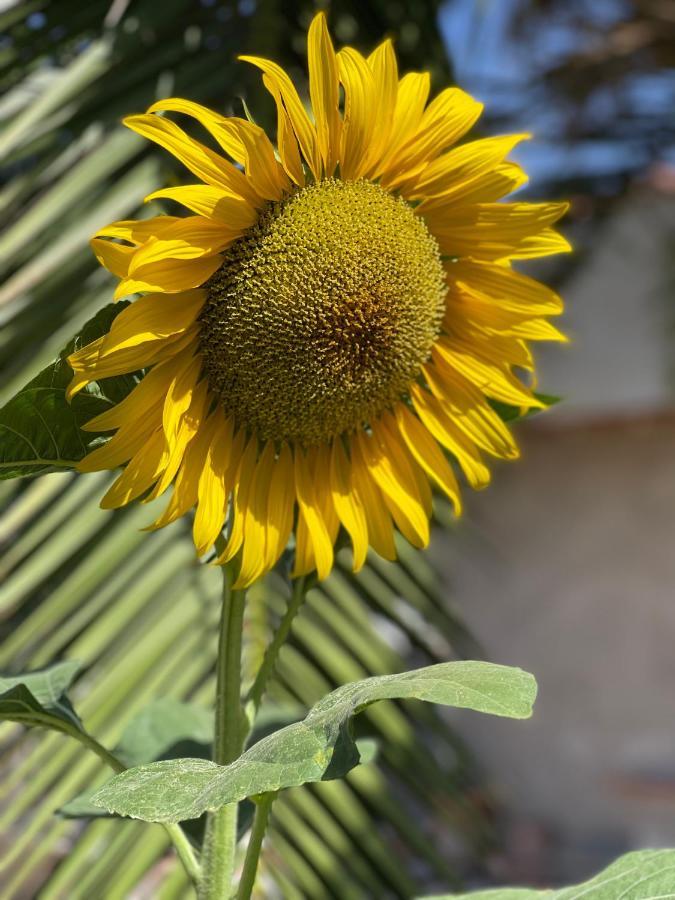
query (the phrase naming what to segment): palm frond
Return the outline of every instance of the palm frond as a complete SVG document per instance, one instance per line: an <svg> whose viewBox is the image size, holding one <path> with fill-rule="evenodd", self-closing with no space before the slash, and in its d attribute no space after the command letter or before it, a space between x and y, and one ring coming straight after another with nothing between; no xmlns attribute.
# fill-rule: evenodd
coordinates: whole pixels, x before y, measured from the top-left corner
<svg viewBox="0 0 675 900"><path fill-rule="evenodd" d="M251 16L246 5L195 4L187 0L129 3L23 0L0 13L0 30L7 36L0 48L0 138L3 184L0 194L3 221L0 300L3 394L10 395L53 358L79 326L111 298L112 282L97 268L86 241L101 223L154 211L142 205L143 196L175 177L168 160L119 127L121 115L143 109L160 95L181 94L224 110L227 98L244 96L262 121L273 109L236 55L251 49L299 69L303 53L298 41L313 3L284 3L282 22L277 2L260 0ZM62 475L1 485L0 670L22 671L71 657L85 665L73 697L87 725L106 746L114 746L128 721L153 698L167 696L211 705L220 584L217 570L196 563L186 522L150 535L139 530L153 517L143 505L111 514L96 507L107 477ZM263 876L276 882L283 897L411 896L420 874L447 886L453 877L452 861L434 848L429 829L442 824L475 853L490 835L469 794L477 775L469 753L443 717L422 705L405 708L389 702L363 715L359 728L380 745L378 764L359 767L346 780L287 791L277 802ZM7 774L0 789L0 831L7 836L1 881L8 897L125 897L141 885L158 899L190 896L181 868L173 864L163 829L128 821L65 819L55 811L108 776L100 762L65 737L0 726L0 761ZM398 564L372 558L356 579L342 556L333 577L310 594L281 657L269 702L302 710L341 682L477 652L456 613L441 592L429 560L402 545ZM392 29L419 36L398 45L404 68L446 68L432 2L362 3L333 3L334 20L351 42L368 46ZM251 593L247 621L247 663L251 673L286 603L284 581L274 575ZM434 744L433 760L423 745Z"/></svg>

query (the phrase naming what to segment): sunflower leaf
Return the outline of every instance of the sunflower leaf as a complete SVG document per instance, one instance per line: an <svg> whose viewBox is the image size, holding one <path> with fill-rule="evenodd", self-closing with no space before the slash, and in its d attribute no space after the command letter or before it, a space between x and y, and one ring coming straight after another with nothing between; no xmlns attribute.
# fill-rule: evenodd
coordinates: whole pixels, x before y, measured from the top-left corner
<svg viewBox="0 0 675 900"><path fill-rule="evenodd" d="M620 897L632 900L650 900L675 898L675 850L646 850L626 854L592 879L581 884L556 890L539 890L512 888L502 888L461 894L451 894L426 898L426 900L575 900L582 897L586 900L615 900Z"/></svg>
<svg viewBox="0 0 675 900"><path fill-rule="evenodd" d="M211 713L203 707L169 698L161 698L149 704L130 720L112 754L127 767L162 759L171 759L188 752L197 757L207 759L211 758L211 747L213 736L213 718ZM94 789L90 788L79 794L57 811L64 819L108 818L111 814L92 804L90 797Z"/></svg>
<svg viewBox="0 0 675 900"><path fill-rule="evenodd" d="M69 354L106 333L115 317L128 303L108 304L99 311L66 346L55 361L40 372L0 409L0 480L26 476L35 476L74 467L101 439L101 434L82 431L82 425L126 396L135 384L135 378L128 376L105 379L76 395L70 403L66 400L66 389L72 377L72 371L66 359Z"/></svg>
<svg viewBox="0 0 675 900"><path fill-rule="evenodd" d="M206 811L262 793L319 781L341 778L360 762L359 751L351 733L350 718L378 700L412 698L514 718L529 718L536 693L536 683L533 677L521 670L487 663L462 661L438 664L399 675L379 676L345 685L330 693L315 705L304 720L276 731L250 748L236 761L225 767L200 759L175 759L129 769L112 779L93 795L91 802L112 812L153 822L176 822L197 817Z"/></svg>
<svg viewBox="0 0 675 900"><path fill-rule="evenodd" d="M209 758L213 732L213 717L211 712L203 707L169 698L161 698L150 704L131 720L125 729L113 754L128 767L160 759L174 758L183 755L188 747L194 756Z"/></svg>
<svg viewBox="0 0 675 900"><path fill-rule="evenodd" d="M66 695L68 689L80 669L80 664L73 660L68 660L34 672L13 676L0 677L0 720L14 721L29 727L45 727L60 731L70 730L74 727L82 731L81 723Z"/></svg>
<svg viewBox="0 0 675 900"><path fill-rule="evenodd" d="M192 758L211 759L214 723L212 712L201 706L167 697L152 701L130 720L113 752L114 756L127 767L137 766L155 761L175 759L189 753ZM272 730L286 725L297 718L298 712L296 707L291 718L291 708L263 707L256 720L256 726L250 737L251 744L267 736ZM65 818L103 818L112 816L105 810L92 804L91 797L95 789L90 787L76 796L57 811ZM367 762L375 758L377 751L376 742L371 739L364 739L357 742L362 762Z"/></svg>

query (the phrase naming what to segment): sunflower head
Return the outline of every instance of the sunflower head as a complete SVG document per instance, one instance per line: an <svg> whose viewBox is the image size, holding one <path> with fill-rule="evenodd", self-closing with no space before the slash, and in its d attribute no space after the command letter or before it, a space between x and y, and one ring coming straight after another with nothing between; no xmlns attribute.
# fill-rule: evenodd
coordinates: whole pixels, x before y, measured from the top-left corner
<svg viewBox="0 0 675 900"><path fill-rule="evenodd" d="M476 489L490 480L484 456L515 458L514 439L493 408L493 400L525 408L542 406L520 376L533 368L527 341L564 338L546 319L562 310L559 298L548 288L514 270L511 262L570 249L552 226L565 210L565 204L504 202L503 198L527 180L522 170L506 158L524 134L458 143L478 118L482 106L456 87L443 90L430 103L428 74L400 75L390 40L365 57L350 47L335 53L323 13L314 18L308 34L309 112L286 73L271 60L244 57L259 69L277 108L276 147L259 126L180 99L163 100L124 124L171 152L199 181L156 191L146 199L164 199L186 208L190 214L117 222L98 231L91 243L100 262L120 279L115 297L139 296L114 319L110 332L72 355L71 395L96 379L143 369L144 377L123 401L87 425L93 430L114 432L108 441L83 459L82 471L125 467L101 502L108 508L172 493L155 526L163 526L194 509L194 541L201 555L218 542L217 562L237 561L237 587L245 587L274 565L294 533L296 574L329 574L339 528L351 537L355 571L362 565L369 546L388 559L395 555L395 529L418 547L428 543L432 485L460 506L456 467ZM210 135L208 144L189 136L167 113L194 119Z"/></svg>
<svg viewBox="0 0 675 900"><path fill-rule="evenodd" d="M402 398L428 358L441 326L446 289L439 248L423 221L402 198L395 197L374 183L363 180L351 182L330 178L307 186L266 207L258 222L224 253L221 266L207 282L207 299L200 317L200 349L209 385L235 423L264 439L316 445L363 427Z"/></svg>

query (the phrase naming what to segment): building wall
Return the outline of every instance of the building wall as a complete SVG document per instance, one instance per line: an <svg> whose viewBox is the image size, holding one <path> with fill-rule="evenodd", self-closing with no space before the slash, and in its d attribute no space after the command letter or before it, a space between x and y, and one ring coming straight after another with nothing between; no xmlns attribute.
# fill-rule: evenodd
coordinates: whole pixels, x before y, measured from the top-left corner
<svg viewBox="0 0 675 900"><path fill-rule="evenodd" d="M518 722L462 714L461 729L486 764L510 817L505 836L537 834L541 853L551 853L555 861L546 865L540 860L516 870L519 876L555 872L562 878L583 877L627 847L675 845L675 417L664 417L594 427L558 428L534 421L520 427L523 461L499 467L492 488L469 498L467 516L452 539L439 537L434 552L446 575L449 593L492 660L525 668L537 676L540 691L533 720Z"/></svg>

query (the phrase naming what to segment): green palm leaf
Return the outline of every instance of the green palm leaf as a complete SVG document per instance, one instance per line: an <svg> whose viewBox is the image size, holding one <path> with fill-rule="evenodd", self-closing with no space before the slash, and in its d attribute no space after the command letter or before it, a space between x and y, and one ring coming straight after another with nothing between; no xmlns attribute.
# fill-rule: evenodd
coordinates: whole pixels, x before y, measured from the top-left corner
<svg viewBox="0 0 675 900"><path fill-rule="evenodd" d="M113 281L97 267L86 243L93 230L111 220L154 212L141 204L146 193L176 178L169 159L119 127L121 115L142 110L160 95L178 94L241 114L230 99L242 95L264 125L273 111L252 74L234 58L246 50L274 57L292 68L303 64L298 42L314 4L259 1L252 16L246 4L196 4L187 0L125 2L26 0L0 13L0 29L7 37L0 50L0 142L2 165L0 260L2 403L53 359L75 331L111 299ZM80 659L84 668L72 694L87 728L108 747L116 745L128 720L158 696L212 703L216 631L220 595L219 572L195 562L187 521L150 535L139 530L153 518L143 505L111 514L97 508L108 477L55 474L39 480L1 484L0 569L0 672L20 672L65 659ZM276 882L284 897L412 896L419 884L412 869L445 886L454 884L454 867L428 837L431 826L448 828L475 853L489 837L486 822L468 795L477 775L469 753L436 709L386 702L364 713L358 729L379 743L378 763L357 768L344 780L289 791L276 802L262 877ZM0 879L8 897L125 898L141 884L158 899L191 896L182 869L173 864L163 828L126 821L66 819L55 811L109 777L101 762L66 737L0 725L0 830L9 837ZM350 573L343 555L331 579L310 594L281 655L268 703L302 712L341 682L433 663L477 651L458 617L441 594L429 560L402 544L398 564L372 558L357 579ZM446 68L431 1L363 5L355 0L332 4L335 24L350 41L367 46L394 29L418 37L398 45L403 68ZM247 667L253 673L286 602L283 581L274 575L251 592L247 615ZM419 735L433 739L436 753L432 761ZM425 819L409 812L430 809Z"/></svg>

